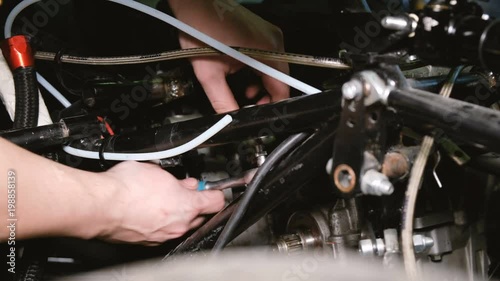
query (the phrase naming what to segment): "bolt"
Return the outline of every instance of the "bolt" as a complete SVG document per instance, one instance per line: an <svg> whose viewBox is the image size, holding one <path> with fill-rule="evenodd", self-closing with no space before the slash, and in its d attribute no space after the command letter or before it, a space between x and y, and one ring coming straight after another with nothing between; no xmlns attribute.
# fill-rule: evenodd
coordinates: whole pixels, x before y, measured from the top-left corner
<svg viewBox="0 0 500 281"><path fill-rule="evenodd" d="M358 80L354 79L345 83L342 87L343 98L347 100L352 100L361 95L363 90L363 84Z"/></svg>
<svg viewBox="0 0 500 281"><path fill-rule="evenodd" d="M434 246L434 241L432 238L425 236L421 234L417 234L413 236L413 240L414 248L415 253L420 253L424 252Z"/></svg>
<svg viewBox="0 0 500 281"><path fill-rule="evenodd" d="M386 195L391 195L394 191L394 187L387 177L383 174L375 170L369 170L363 175L361 183L361 189L364 194L371 195L379 196Z"/></svg>
<svg viewBox="0 0 500 281"><path fill-rule="evenodd" d="M384 28L391 30L401 31L407 29L410 23L407 19L400 17L392 16L388 16L384 18L383 18L381 23Z"/></svg>
<svg viewBox="0 0 500 281"><path fill-rule="evenodd" d="M385 244L383 240L383 239L378 238L380 239L376 239L376 245L373 245L373 243L371 239L367 239L361 240L359 242L359 252L363 255L374 255L383 256L385 252Z"/></svg>

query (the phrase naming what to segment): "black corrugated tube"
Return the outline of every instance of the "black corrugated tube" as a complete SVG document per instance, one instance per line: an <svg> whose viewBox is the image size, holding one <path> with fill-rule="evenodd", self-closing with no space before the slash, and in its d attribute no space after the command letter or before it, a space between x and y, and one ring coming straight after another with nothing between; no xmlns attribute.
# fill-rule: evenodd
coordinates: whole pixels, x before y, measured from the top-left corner
<svg viewBox="0 0 500 281"><path fill-rule="evenodd" d="M27 128L36 127L38 122L39 104L39 100L36 76L36 73L34 67L20 67L13 71L13 75L15 86L15 94L16 102L15 109L14 128Z"/></svg>
<svg viewBox="0 0 500 281"><path fill-rule="evenodd" d="M14 123L14 129L17 129L31 127L36 127L38 122L39 104L39 100L36 75L34 64L33 54L27 38L21 34L17 36L14 36L3 41L1 47L3 54L13 73L15 88L15 97L16 101Z"/></svg>

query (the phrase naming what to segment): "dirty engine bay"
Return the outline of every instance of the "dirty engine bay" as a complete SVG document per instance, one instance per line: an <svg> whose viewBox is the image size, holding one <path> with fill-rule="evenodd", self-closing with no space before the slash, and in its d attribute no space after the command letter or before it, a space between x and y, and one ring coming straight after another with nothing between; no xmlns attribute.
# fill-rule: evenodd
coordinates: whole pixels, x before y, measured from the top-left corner
<svg viewBox="0 0 500 281"><path fill-rule="evenodd" d="M133 261L162 257L167 260L186 254L220 252L229 249L264 248L287 257L314 250L343 261L353 254L403 266L409 276L418 276L419 266L454 269L454 273L471 281L500 277L500 99L499 91L500 44L500 4L496 1L437 0L425 1L396 0L392 1L267 1L242 5L283 29L286 53L226 46L201 40L211 47L181 50L177 39L178 31L165 0L154 6L165 14L153 18L145 7L142 12L132 9L134 1L79 1L45 0L41 1L2 1L0 20L6 22L3 46L5 71L13 71L16 93L2 93L5 106L0 109L1 137L52 160L79 169L100 172L126 160L153 162L180 179L190 177L200 179L199 190L223 189L228 205L220 212L207 218L203 225L180 238L154 248L65 238L38 239L24 242L24 267L35 262L45 278L63 276ZM256 60L289 62L292 77L279 77L291 86L291 98L281 102L253 105L266 94L263 89L255 99L245 98L245 87L259 78L247 68L227 78L241 110L216 115L193 71L188 58L227 55L237 59L250 57ZM33 63L14 68L9 60L20 52L15 46L25 46L32 51ZM9 109L7 94L20 105ZM262 73L273 73L265 65L258 69ZM197 31L184 30L194 36Z"/></svg>

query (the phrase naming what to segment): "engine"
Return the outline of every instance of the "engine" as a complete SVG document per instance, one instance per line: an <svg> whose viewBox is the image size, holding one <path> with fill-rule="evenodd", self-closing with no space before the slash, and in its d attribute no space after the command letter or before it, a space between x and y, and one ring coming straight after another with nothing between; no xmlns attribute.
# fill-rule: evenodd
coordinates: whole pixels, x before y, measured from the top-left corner
<svg viewBox="0 0 500 281"><path fill-rule="evenodd" d="M375 259L390 267L403 267L410 278L416 278L423 267L427 270L451 269L451 277L480 280L500 277L500 249L500 207L500 96L498 90L500 67L500 4L493 1L442 0L348 1L264 1L259 4L245 3L246 7L282 28L287 44L287 53L225 46L207 39L207 48L180 49L176 18L151 16L108 1L79 1L43 0L16 11L17 1L1 1L2 21L7 21L0 72L12 72L17 91L10 94L0 85L3 102L0 137L59 163L87 171L104 171L124 160L152 162L179 178L194 177L200 180L200 190L223 190L227 201L224 209L181 238L153 248L60 238L26 241L24 262L28 268L35 263L45 270L44 277L64 276L128 262L163 256L168 261L181 256L237 249L247 251L260 246L284 258L317 251L335 261L350 261L351 255ZM294 79L283 78L291 87L291 98L281 102L253 105L267 94L262 90L252 99L245 98L246 85L257 82L259 77L247 68L227 78L240 109L226 114L215 114L188 59L204 56L288 62ZM154 6L165 15L171 13L164 0ZM266 74L273 70L252 62L251 66ZM15 115L9 100L16 99ZM196 37L196 30L181 30ZM118 20L110 19L109 14L118 14Z"/></svg>

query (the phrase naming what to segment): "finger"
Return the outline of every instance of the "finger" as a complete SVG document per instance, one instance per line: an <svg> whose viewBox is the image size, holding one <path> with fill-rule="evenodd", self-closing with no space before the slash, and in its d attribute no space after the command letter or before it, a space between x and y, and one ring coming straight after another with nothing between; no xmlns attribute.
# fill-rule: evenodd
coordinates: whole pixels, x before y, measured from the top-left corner
<svg viewBox="0 0 500 281"><path fill-rule="evenodd" d="M224 195L221 191L213 190L208 191L192 191L191 193L192 199L192 203L194 208L198 214L210 214L218 212L223 208L225 203L224 199Z"/></svg>
<svg viewBox="0 0 500 281"><path fill-rule="evenodd" d="M224 71L215 64L206 62L193 61L193 67L196 75L214 109L218 113L224 113L230 111L236 110L239 108L231 90L227 83Z"/></svg>
<svg viewBox="0 0 500 281"><path fill-rule="evenodd" d="M206 93L214 109L218 113L225 113L231 111L237 110L239 107L224 77L220 77L211 81L202 83L202 86Z"/></svg>
<svg viewBox="0 0 500 281"><path fill-rule="evenodd" d="M256 84L255 84L248 86L245 93L247 98L249 99L253 99L258 95L260 90L260 86Z"/></svg>
<svg viewBox="0 0 500 281"><path fill-rule="evenodd" d="M267 103L271 102L271 97L267 95L261 99L257 102L257 105L267 104Z"/></svg>
<svg viewBox="0 0 500 281"><path fill-rule="evenodd" d="M272 102L278 101L289 98L290 94L290 90L289 86L269 76L265 75L261 77L265 89L267 90L271 97ZM289 69L288 64L284 63L279 63L273 65L276 69L286 74L289 74Z"/></svg>
<svg viewBox="0 0 500 281"><path fill-rule="evenodd" d="M193 178L188 178L180 181L181 185L186 188L192 190L197 190L199 182L197 179Z"/></svg>

